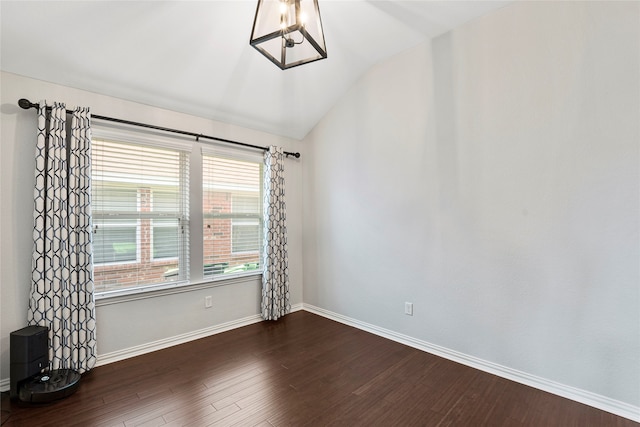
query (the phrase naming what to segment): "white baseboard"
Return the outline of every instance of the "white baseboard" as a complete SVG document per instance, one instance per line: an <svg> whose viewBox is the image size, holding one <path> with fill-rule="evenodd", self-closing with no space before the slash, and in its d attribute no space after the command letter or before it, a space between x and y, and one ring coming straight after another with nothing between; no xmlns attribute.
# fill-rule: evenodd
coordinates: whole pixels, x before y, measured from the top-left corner
<svg viewBox="0 0 640 427"><path fill-rule="evenodd" d="M572 400L597 408L640 423L640 407L629 404L594 393L556 382L484 360L386 329L323 309L309 304L303 304L304 310L330 319L374 334L444 358L489 373Z"/></svg>

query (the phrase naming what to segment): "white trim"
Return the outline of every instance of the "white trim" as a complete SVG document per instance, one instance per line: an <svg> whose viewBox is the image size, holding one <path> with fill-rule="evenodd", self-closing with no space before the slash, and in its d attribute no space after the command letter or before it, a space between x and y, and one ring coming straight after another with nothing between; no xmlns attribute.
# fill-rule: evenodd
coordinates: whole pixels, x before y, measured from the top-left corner
<svg viewBox="0 0 640 427"><path fill-rule="evenodd" d="M291 313L304 310L304 304L302 303L298 303L300 304L295 304L291 306L291 308L290 313Z"/></svg>
<svg viewBox="0 0 640 427"><path fill-rule="evenodd" d="M455 362L486 372L538 389L603 410L640 423L640 407L639 407L594 393L523 372L427 342L364 322L305 303L302 309L321 316L371 333Z"/></svg>
<svg viewBox="0 0 640 427"><path fill-rule="evenodd" d="M4 378L6 379L0 379L0 392L6 392L10 390L10 379L8 378Z"/></svg>

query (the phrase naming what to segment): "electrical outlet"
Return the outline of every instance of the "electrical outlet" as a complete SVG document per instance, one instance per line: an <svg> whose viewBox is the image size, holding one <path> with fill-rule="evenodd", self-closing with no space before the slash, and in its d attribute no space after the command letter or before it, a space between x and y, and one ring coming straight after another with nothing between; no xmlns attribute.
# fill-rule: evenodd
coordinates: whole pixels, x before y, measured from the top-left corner
<svg viewBox="0 0 640 427"><path fill-rule="evenodd" d="M405 302L405 314L408 315L412 316L413 314L413 303L409 302Z"/></svg>
<svg viewBox="0 0 640 427"><path fill-rule="evenodd" d="M205 308L211 308L212 306L212 297L210 296L205 296Z"/></svg>

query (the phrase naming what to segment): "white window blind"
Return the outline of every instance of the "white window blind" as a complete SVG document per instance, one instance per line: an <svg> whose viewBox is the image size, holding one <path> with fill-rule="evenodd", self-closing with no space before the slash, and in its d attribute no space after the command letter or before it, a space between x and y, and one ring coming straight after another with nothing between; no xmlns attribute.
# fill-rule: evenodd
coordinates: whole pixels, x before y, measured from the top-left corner
<svg viewBox="0 0 640 427"><path fill-rule="evenodd" d="M214 278L225 278L236 275L261 274L262 207L262 162L260 157L255 156L251 159L220 155L205 152L202 159L203 169L203 252L204 263L203 272L205 277Z"/></svg>
<svg viewBox="0 0 640 427"><path fill-rule="evenodd" d="M188 152L180 149L93 138L92 145L92 201L94 268L94 277L96 292L128 290L171 282L188 280L189 213Z"/></svg>

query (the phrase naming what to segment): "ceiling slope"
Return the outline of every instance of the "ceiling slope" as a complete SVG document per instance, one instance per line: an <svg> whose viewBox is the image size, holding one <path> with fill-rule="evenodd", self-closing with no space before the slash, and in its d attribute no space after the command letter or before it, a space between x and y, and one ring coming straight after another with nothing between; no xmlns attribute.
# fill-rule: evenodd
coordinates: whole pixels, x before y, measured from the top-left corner
<svg viewBox="0 0 640 427"><path fill-rule="evenodd" d="M360 76L374 64L508 3L504 1L359 1L319 0L329 59L283 71L274 66L248 44L257 1L4 1L0 4L0 67L5 71L54 83L298 139L302 139Z"/></svg>

